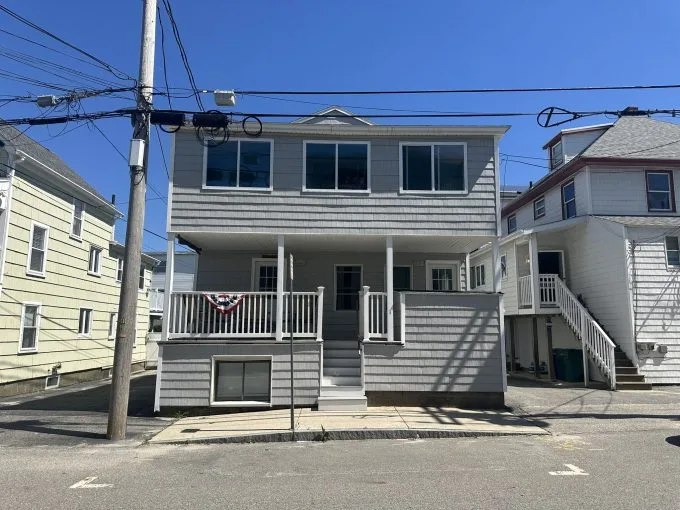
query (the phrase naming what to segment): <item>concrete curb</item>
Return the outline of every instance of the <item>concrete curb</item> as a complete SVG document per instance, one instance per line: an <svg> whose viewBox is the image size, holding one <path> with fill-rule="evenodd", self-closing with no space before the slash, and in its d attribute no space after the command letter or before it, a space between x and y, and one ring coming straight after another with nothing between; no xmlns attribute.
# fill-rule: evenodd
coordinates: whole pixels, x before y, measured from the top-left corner
<svg viewBox="0 0 680 510"><path fill-rule="evenodd" d="M315 441L350 440L389 439L420 439L424 438L433 439L443 438L523 436L545 435L549 433L541 429L529 432L493 431L448 430L416 429L348 429L344 430L313 430L295 431L295 441ZM194 438L162 440L150 440L146 442L150 445L159 444L223 444L227 443L236 444L277 442L291 442L291 431L234 436L230 436L207 438Z"/></svg>

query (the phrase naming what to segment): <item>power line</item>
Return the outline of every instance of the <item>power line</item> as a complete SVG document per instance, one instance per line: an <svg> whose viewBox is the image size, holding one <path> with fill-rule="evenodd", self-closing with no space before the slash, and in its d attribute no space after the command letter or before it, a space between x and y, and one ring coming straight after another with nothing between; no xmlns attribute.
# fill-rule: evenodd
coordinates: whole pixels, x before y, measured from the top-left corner
<svg viewBox="0 0 680 510"><path fill-rule="evenodd" d="M429 94L471 94L502 93L525 93L548 92L593 91L636 90L680 89L680 84L663 84L661 85L621 85L597 86L551 87L505 88L473 89L422 89L400 90L348 90L344 91L332 90L321 91L317 90L300 91L264 90L234 90L235 93L243 95L406 95Z"/></svg>
<svg viewBox="0 0 680 510"><path fill-rule="evenodd" d="M98 63L106 70L110 72L115 76L120 79L130 80L136 82L136 80L129 75L100 59L88 52L68 42L56 35L41 27L4 6L0 4L0 9L13 18L47 36L65 45Z"/></svg>
<svg viewBox="0 0 680 510"><path fill-rule="evenodd" d="M171 110L172 108L171 96L169 90L167 70L166 54L165 43L165 34L162 19L161 13L160 6L157 5L157 16L159 24L161 36L161 46L162 66L165 85L168 103Z"/></svg>
<svg viewBox="0 0 680 510"><path fill-rule="evenodd" d="M199 94L194 77L193 73L191 69L185 49L181 39L178 26L175 20L170 2L170 0L162 0L164 6L168 16L171 26L179 51L182 62L187 74L191 86L191 90L194 92L196 101L200 111L204 111L205 109Z"/></svg>

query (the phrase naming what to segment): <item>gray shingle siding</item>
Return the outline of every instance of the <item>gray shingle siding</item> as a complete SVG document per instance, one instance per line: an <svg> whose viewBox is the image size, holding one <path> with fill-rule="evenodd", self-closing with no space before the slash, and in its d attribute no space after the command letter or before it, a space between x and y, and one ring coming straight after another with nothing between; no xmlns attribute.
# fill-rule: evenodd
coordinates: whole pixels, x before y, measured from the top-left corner
<svg viewBox="0 0 680 510"><path fill-rule="evenodd" d="M395 346L380 344L365 344L365 377L366 391L442 392L503 392L503 386L499 312L499 295L424 293L406 293L405 346Z"/></svg>
<svg viewBox="0 0 680 510"><path fill-rule="evenodd" d="M198 342L190 344L164 344L160 388L160 407L178 407L191 406L208 407L210 403L210 384L212 356L217 355L252 356L272 355L272 385L271 402L273 406L287 405L290 401L290 377L289 346L286 342L257 344L251 343L206 344ZM319 384L322 343L301 343L295 346L295 388L296 404L310 406L316 404L319 392Z"/></svg>
<svg viewBox="0 0 680 510"><path fill-rule="evenodd" d="M171 221L170 230L174 232L193 231L268 233L308 233L397 235L426 234L456 236L491 236L495 234L495 194L494 141L492 136L447 137L441 138L377 138L334 136L268 136L264 131L263 138L274 138L273 192L202 190L203 148L190 131L176 134ZM463 195L399 194L399 142L422 141L463 141L467 143L468 159L468 193ZM302 192L303 170L303 140L324 139L368 140L371 144L371 194L356 194Z"/></svg>

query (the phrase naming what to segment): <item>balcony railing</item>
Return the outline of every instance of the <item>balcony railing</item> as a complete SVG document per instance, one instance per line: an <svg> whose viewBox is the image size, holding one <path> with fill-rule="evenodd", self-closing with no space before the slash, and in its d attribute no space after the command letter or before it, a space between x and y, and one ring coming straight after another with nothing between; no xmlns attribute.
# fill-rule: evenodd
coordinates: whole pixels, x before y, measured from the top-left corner
<svg viewBox="0 0 680 510"><path fill-rule="evenodd" d="M523 276L518 279L518 306L521 308L530 308L532 305L532 279L531 274L527 276Z"/></svg>
<svg viewBox="0 0 680 510"><path fill-rule="evenodd" d="M388 339L387 314L387 293L383 292L370 292L368 287L364 287L360 293L360 311L359 315L360 323L360 333L364 340L379 339Z"/></svg>
<svg viewBox="0 0 680 510"><path fill-rule="evenodd" d="M556 282L559 276L554 274L538 274L539 294L539 306L544 307L557 306ZM518 279L518 304L519 308L531 308L533 303L532 296L532 275L523 276Z"/></svg>
<svg viewBox="0 0 680 510"><path fill-rule="evenodd" d="M249 292L227 291L193 292L173 292L170 299L170 310L168 310L168 336L174 338L277 338L277 332L284 336L289 335L291 323L295 338L305 337L321 339L323 299L323 286L315 292L294 292L292 298L292 323L289 319L290 296L287 292L283 297L283 318L280 331L277 331L277 296L275 292ZM233 302L230 306L225 306L221 311L207 296L229 296Z"/></svg>

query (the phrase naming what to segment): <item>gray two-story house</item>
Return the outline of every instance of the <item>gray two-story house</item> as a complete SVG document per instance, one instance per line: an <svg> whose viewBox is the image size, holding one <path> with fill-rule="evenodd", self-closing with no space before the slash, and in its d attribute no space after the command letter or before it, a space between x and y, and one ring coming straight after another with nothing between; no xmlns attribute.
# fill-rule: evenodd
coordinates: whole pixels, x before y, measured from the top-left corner
<svg viewBox="0 0 680 510"><path fill-rule="evenodd" d="M171 276L176 238L199 252L194 292L176 291L169 276L166 280L163 335L159 345L156 407L215 406L243 408L289 405L290 399L289 337L293 332L295 404L323 409L357 409L372 405L434 402L486 406L502 406L505 387L502 296L493 288L483 293L469 290L466 254L488 243L497 244L500 228L500 196L497 167L499 142L507 126L379 126L336 107L291 123L265 123L258 138L234 131L228 140L201 142L190 126L173 134L173 165L169 194L167 275ZM293 272L293 294L287 280Z"/></svg>

